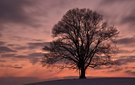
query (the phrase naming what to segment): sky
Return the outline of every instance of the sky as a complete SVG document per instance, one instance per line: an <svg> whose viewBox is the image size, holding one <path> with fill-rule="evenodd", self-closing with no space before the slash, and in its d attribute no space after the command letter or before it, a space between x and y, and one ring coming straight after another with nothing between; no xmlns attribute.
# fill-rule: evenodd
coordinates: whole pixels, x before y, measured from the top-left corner
<svg viewBox="0 0 135 85"><path fill-rule="evenodd" d="M120 32L118 37L117 38L117 46L119 50L118 51L114 56L116 57L116 61L120 62L121 63L117 66L112 66L112 68L106 69L102 68L98 69L91 69L87 71L87 76L102 77L135 77L135 41L135 0L0 0L0 82L3 81L12 80L12 78L14 82L19 81L27 82L38 81L45 79L46 80L53 79L66 78L75 76L79 76L77 71L67 69L63 70L59 70L55 68L51 69L50 68L42 67L41 63L40 62L43 56L43 53L42 48L49 42L53 40L52 36L51 31L53 27L62 17L66 12L67 11L74 8L88 8L94 11L96 11L104 16L103 18L109 23L115 26L116 26L119 31Z"/></svg>

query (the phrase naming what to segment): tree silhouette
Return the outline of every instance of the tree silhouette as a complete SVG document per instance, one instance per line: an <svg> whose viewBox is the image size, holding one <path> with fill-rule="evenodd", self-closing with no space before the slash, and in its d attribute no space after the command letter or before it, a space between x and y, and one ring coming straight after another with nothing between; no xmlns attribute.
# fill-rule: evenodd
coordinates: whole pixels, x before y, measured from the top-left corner
<svg viewBox="0 0 135 85"><path fill-rule="evenodd" d="M85 75L86 69L89 67L94 67L102 65L106 65L110 63L111 61L111 54L113 53L114 45L115 38L118 33L117 29L113 26L109 26L109 24L103 20L103 16L94 11L93 11L89 9L80 9L76 8L68 11L67 12L59 22L53 27L52 32L54 39L54 41L50 42L50 45L44 47L44 50L48 51L48 53L46 53L43 59L43 64L46 65L62 65L65 69L66 67L78 69L80 74L79 77L81 79L86 78Z"/></svg>

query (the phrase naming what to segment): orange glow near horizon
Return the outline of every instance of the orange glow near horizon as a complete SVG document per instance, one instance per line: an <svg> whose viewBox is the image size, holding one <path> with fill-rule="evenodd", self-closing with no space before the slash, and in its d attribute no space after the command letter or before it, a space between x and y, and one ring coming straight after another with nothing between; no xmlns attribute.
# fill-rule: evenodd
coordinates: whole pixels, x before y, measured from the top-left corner
<svg viewBox="0 0 135 85"><path fill-rule="evenodd" d="M0 70L0 76L3 77L29 77L27 76L32 77L34 77L40 79L46 79L46 80L50 79L54 79L57 78L55 79L67 78L65 77L69 78L76 77L76 79L79 75L79 74L77 70L67 69L62 69L64 70L54 68L52 67L50 68L42 67L41 63L31 64L28 60L24 60L24 61L12 62L8 62L4 64L6 66L1 68L0 67L1 72ZM86 76L89 77L135 77L135 76L131 75L128 74L121 71L115 72L116 71L112 72L109 72L109 69L96 69L98 70L94 69L96 70L92 69L88 69L86 72ZM15 66L16 62L17 63L19 62L20 66L19 68L19 66ZM14 62L14 66L10 66L8 65L13 65ZM132 65L135 64L135 63L131 64L128 65ZM111 69L110 67L110 70L113 70L113 68ZM22 68L21 66L22 64Z"/></svg>

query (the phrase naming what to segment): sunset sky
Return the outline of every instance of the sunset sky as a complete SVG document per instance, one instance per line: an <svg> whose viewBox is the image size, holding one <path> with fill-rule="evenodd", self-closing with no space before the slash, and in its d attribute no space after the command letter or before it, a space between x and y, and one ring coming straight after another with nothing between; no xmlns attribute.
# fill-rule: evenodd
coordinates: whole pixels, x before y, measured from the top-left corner
<svg viewBox="0 0 135 85"><path fill-rule="evenodd" d="M88 8L92 10L96 11L104 16L104 19L110 23L111 24L116 26L120 33L118 37L117 38L117 47L119 48L118 52L114 55L116 60L120 62L121 63L117 66L112 66L112 68L106 69L93 69L87 70L87 76L116 77L135 77L135 0L0 0L0 80L4 79L6 82L6 79L14 78L16 80L20 78L26 79L30 81L35 80L64 78L74 76L78 76L78 72L77 71L65 69L66 70L58 70L55 68L50 68L48 69L40 64L41 59L43 56L42 52L43 54L42 48L49 42L53 40L51 32L52 28L62 17L69 9L76 8Z"/></svg>

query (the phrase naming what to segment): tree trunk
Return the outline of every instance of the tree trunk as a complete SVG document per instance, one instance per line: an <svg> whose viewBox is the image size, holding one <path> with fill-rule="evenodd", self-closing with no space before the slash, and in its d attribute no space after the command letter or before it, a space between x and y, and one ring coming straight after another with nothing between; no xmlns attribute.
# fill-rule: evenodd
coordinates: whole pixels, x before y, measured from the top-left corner
<svg viewBox="0 0 135 85"><path fill-rule="evenodd" d="M80 72L81 70L80 74L79 79L86 79L85 72L86 71L83 67L82 69L81 67Z"/></svg>

